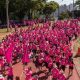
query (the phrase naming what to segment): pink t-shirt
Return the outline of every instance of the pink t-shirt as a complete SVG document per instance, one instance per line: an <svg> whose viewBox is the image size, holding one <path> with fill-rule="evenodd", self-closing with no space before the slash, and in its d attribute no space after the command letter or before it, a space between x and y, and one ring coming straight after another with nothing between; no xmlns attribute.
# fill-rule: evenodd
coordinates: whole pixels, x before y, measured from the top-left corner
<svg viewBox="0 0 80 80"><path fill-rule="evenodd" d="M24 80L30 80L32 77L32 71L27 69L26 72L26 79Z"/></svg>
<svg viewBox="0 0 80 80"><path fill-rule="evenodd" d="M59 74L59 70L57 68L53 68L52 70L52 74L53 78L57 78Z"/></svg>
<svg viewBox="0 0 80 80"><path fill-rule="evenodd" d="M29 55L28 53L24 53L22 60L23 63L25 63L28 62L26 63L30 62Z"/></svg>
<svg viewBox="0 0 80 80"><path fill-rule="evenodd" d="M53 62L49 62L51 63L48 63L48 67L51 68L53 66Z"/></svg>
<svg viewBox="0 0 80 80"><path fill-rule="evenodd" d="M11 75L9 76L13 75L13 70L11 66L9 69L8 67L8 75Z"/></svg>
<svg viewBox="0 0 80 80"><path fill-rule="evenodd" d="M4 55L3 51L4 50L0 48L0 55Z"/></svg>
<svg viewBox="0 0 80 80"><path fill-rule="evenodd" d="M58 79L59 80L66 80L66 78L63 74L59 74Z"/></svg>
<svg viewBox="0 0 80 80"><path fill-rule="evenodd" d="M0 60L0 65L3 66L4 64L4 62L1 58Z"/></svg>

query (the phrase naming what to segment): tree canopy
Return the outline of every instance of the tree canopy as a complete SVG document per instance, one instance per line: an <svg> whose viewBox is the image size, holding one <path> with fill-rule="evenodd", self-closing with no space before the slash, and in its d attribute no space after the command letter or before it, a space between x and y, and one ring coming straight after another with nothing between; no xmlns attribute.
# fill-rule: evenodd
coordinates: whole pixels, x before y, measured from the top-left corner
<svg viewBox="0 0 80 80"><path fill-rule="evenodd" d="M59 6L59 4L53 1L49 2L46 1L48 0L9 0L9 17L11 21L12 19L15 20L22 20L26 14L28 17L28 19L34 19L35 15L37 15L38 12L39 16L41 14L46 14L44 15L49 14L50 14L56 10ZM5 4L6 6L6 0L0 0L0 18L3 23L5 22L6 18L6 9Z"/></svg>
<svg viewBox="0 0 80 80"><path fill-rule="evenodd" d="M59 19L63 19L61 20L69 18L72 16L71 12L67 11L66 12L62 12L59 17Z"/></svg>
<svg viewBox="0 0 80 80"><path fill-rule="evenodd" d="M53 1L46 3L44 10L43 9L44 14L52 14L50 13L55 12L56 9L59 8L59 4Z"/></svg>
<svg viewBox="0 0 80 80"><path fill-rule="evenodd" d="M78 4L80 10L80 1L80 0L77 0L76 3L77 6Z"/></svg>

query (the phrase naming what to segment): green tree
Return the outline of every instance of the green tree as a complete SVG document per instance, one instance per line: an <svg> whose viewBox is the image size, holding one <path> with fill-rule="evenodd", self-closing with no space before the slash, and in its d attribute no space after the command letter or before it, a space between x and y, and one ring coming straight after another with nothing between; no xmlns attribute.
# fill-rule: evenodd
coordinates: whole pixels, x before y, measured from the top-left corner
<svg viewBox="0 0 80 80"><path fill-rule="evenodd" d="M65 19L69 18L71 14L67 11L66 12L62 12L59 17L59 19Z"/></svg>
<svg viewBox="0 0 80 80"><path fill-rule="evenodd" d="M13 18L13 20L17 19L18 20L22 20L26 14L28 17L28 19L34 19L36 15L39 15L44 13L46 16L46 14L50 14L55 11L58 7L59 6L58 3L54 2L55 1L49 2L45 2L48 0L9 0L9 17L12 21ZM3 23L7 22L6 21L6 10L5 3L6 5L6 0L0 0L0 18Z"/></svg>
<svg viewBox="0 0 80 80"><path fill-rule="evenodd" d="M80 10L80 1L80 0L77 0L76 3L77 6L78 4Z"/></svg>
<svg viewBox="0 0 80 80"><path fill-rule="evenodd" d="M53 1L46 3L45 7L44 8L43 12L45 15L49 15L53 12L55 12L58 7L59 9L59 4L57 2Z"/></svg>
<svg viewBox="0 0 80 80"><path fill-rule="evenodd" d="M30 19L34 18L36 12L37 13L39 11L41 11L44 6L44 5L46 1L47 0L9 0L9 10L10 16L12 19L14 14L14 20L15 18L18 19L23 19L23 18L25 14L28 15L29 20Z"/></svg>
<svg viewBox="0 0 80 80"><path fill-rule="evenodd" d="M15 19L22 20L27 10L26 7L27 0L9 0L9 13L10 19Z"/></svg>
<svg viewBox="0 0 80 80"><path fill-rule="evenodd" d="M33 17L33 20L35 15L37 15L35 14L42 11L45 5L46 1L47 0L32 0L28 1L28 6L27 4L28 10L27 8L28 12L28 16L32 19Z"/></svg>
<svg viewBox="0 0 80 80"><path fill-rule="evenodd" d="M5 4L5 0L0 0L0 20L2 24L5 23L6 17L6 11Z"/></svg>

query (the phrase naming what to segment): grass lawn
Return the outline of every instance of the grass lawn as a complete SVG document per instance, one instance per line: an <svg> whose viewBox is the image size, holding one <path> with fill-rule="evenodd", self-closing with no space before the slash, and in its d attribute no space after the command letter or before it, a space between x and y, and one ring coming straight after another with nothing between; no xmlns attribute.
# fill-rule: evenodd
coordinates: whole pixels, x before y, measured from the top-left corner
<svg viewBox="0 0 80 80"><path fill-rule="evenodd" d="M0 29L0 40L7 35L8 35L12 32L14 32L14 29L12 29L12 31L7 32L7 28L2 28L4 29ZM21 28L23 29L27 29L27 26L23 27ZM19 29L20 29L20 28L19 27Z"/></svg>
<svg viewBox="0 0 80 80"><path fill-rule="evenodd" d="M0 33L6 33L7 32L7 28L3 28L5 29L0 29Z"/></svg>
<svg viewBox="0 0 80 80"><path fill-rule="evenodd" d="M7 32L7 28L3 28L5 29L0 29L0 40L4 37L10 33L11 32Z"/></svg>

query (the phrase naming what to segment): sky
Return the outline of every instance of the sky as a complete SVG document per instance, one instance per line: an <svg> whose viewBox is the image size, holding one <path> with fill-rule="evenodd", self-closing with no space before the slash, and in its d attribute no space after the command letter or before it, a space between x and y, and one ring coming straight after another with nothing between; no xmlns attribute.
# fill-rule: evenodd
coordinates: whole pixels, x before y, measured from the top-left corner
<svg viewBox="0 0 80 80"><path fill-rule="evenodd" d="M61 5L65 4L68 5L74 2L73 1L73 0L47 0L50 1L55 1L59 3ZM74 0L75 1L77 0Z"/></svg>

